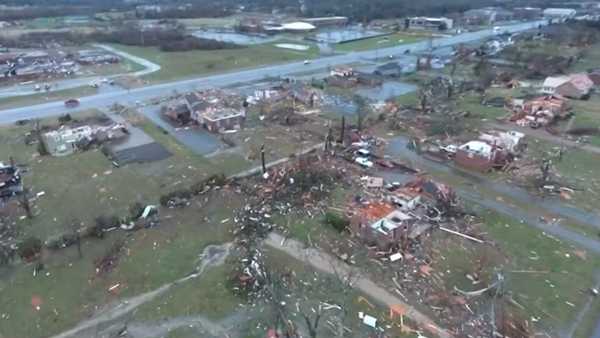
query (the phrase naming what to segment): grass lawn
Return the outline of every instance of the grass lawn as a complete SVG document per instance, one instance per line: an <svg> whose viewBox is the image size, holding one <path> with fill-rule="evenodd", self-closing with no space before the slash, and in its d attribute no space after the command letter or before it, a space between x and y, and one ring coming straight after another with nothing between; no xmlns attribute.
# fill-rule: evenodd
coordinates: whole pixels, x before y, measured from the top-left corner
<svg viewBox="0 0 600 338"><path fill-rule="evenodd" d="M562 160L557 159L558 146L541 141L529 141L526 156L528 160L548 158L553 160L553 171L560 176L559 180L567 184L574 186L577 190L572 196L572 200L564 202L569 203L590 211L597 211L600 206L600 175L597 169L600 160L600 156L582 150L572 149L567 149L563 154Z"/></svg>
<svg viewBox="0 0 600 338"><path fill-rule="evenodd" d="M595 44L587 48L583 53L583 58L579 59L577 63L572 67L572 70L578 72L585 72L591 69L594 69L600 67L600 44Z"/></svg>
<svg viewBox="0 0 600 338"><path fill-rule="evenodd" d="M249 46L244 48L208 51L164 52L155 47L139 47L118 45L114 47L124 51L149 60L162 66L160 71L148 75L143 78L153 83L172 81L178 79L192 77L196 75L202 75L220 73L233 70L301 60L313 58L319 54L317 48L313 46L307 51L294 51L275 47L274 43Z"/></svg>
<svg viewBox="0 0 600 338"><path fill-rule="evenodd" d="M45 269L42 275L32 279L32 266L23 264L12 267L0 280L0 312L9 316L10 320L0 320L0 334L8 332L15 338L47 337L67 329L100 309L103 305L150 291L187 275L196 267L199 255L207 245L224 243L231 240L231 224L221 223L222 219L231 217L230 211L241 206L241 200L237 194L226 192L216 192L204 201L200 201L185 209L161 209L161 221L158 227L127 234L118 231L112 232L104 240L90 239L82 244L83 258L78 258L77 250L73 247L43 256ZM123 238L127 239L121 257L112 271L105 275L97 275L94 270L94 261L105 254L112 242ZM210 292L199 298L194 298L195 304L206 302L211 310L217 304L224 304L223 294ZM43 301L39 312L32 308L31 299L35 295ZM207 282L211 283L218 272L218 268L207 272ZM117 293L111 293L106 290L117 283L121 283ZM197 286L198 280L190 281L191 286ZM214 283L209 290L215 291ZM189 303L190 297L183 303Z"/></svg>
<svg viewBox="0 0 600 338"><path fill-rule="evenodd" d="M65 100L71 98L77 98L97 94L98 90L89 86L82 86L69 89L47 92L49 93L41 93L23 96L18 96L0 99L0 109L8 109L22 106L26 106L45 103L48 102Z"/></svg>
<svg viewBox="0 0 600 338"><path fill-rule="evenodd" d="M228 280L233 267L229 265L222 265L208 270L200 278L174 286L171 290L152 301L140 307L135 316L135 320L146 321L153 321L165 318L170 318L182 316L186 316L201 315L213 320L218 320L222 319L236 310L238 304L244 300L234 295L228 284Z"/></svg>
<svg viewBox="0 0 600 338"><path fill-rule="evenodd" d="M0 153L6 157L1 160L7 161L9 156L14 156L16 162L27 167L27 171L24 175L25 185L31 189L33 193L44 191L45 195L34 202L35 217L31 220L18 221L22 227L23 235L34 235L44 239L58 235L69 229L71 223L75 220L82 221L86 226L92 224L94 219L101 215L126 215L131 204L137 201L144 204L157 203L161 194L174 190L213 174L224 172L228 174L247 169L250 165L239 156L226 154L209 159L195 154L179 143L171 136L164 133L148 120L142 119L140 125L144 131L168 149L174 155L164 160L141 164L133 163L117 168L98 150L92 150L63 157L38 156L36 145L29 146L24 144L24 134L31 130L31 126L8 126L0 128Z"/></svg>
<svg viewBox="0 0 600 338"><path fill-rule="evenodd" d="M506 278L506 289L511 292L514 300L525 307L525 318L539 317L543 326L556 331L569 326L580 308L588 299L587 290L595 284L594 275L600 268L600 260L594 255L582 252L522 223L486 210L480 210L480 214L484 220L484 229L499 245L501 249L507 256L506 264L502 268ZM528 273L510 272L516 270L547 271L547 273ZM595 319L600 312L595 307ZM567 303L575 304L574 308Z"/></svg>
<svg viewBox="0 0 600 338"><path fill-rule="evenodd" d="M393 47L404 44L410 44L427 38L427 35L423 34L397 32L389 35L377 37L346 43L340 43L335 45L334 49L339 52L363 51L372 49Z"/></svg>
<svg viewBox="0 0 600 338"><path fill-rule="evenodd" d="M472 118L493 120L494 119L506 116L508 112L502 107L494 107L488 106L481 104L481 98L478 94L472 93L468 93L457 98L455 111L464 112L468 112L470 113L469 117Z"/></svg>
<svg viewBox="0 0 600 338"><path fill-rule="evenodd" d="M571 128L583 128L581 127L590 128L600 128L600 95L594 93L589 100L572 100L570 101L573 107L574 117L574 121L571 126ZM597 146L600 146L600 134L586 137L590 144Z"/></svg>
<svg viewBox="0 0 600 338"><path fill-rule="evenodd" d="M183 24L188 28L195 28L199 27L206 28L229 28L235 26L237 19L234 17L224 17L220 18L199 18L181 19L177 19L177 21Z"/></svg>

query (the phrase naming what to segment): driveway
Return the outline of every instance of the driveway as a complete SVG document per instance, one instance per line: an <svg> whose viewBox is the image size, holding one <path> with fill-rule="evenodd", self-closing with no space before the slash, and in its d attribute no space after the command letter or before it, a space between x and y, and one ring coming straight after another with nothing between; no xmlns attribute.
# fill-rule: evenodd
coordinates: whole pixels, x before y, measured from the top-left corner
<svg viewBox="0 0 600 338"><path fill-rule="evenodd" d="M322 251L314 248L308 248L298 241L291 239L287 239L272 231L264 242L269 246L278 249L295 258L311 265L318 270L331 274L336 274L343 278L347 278L351 276L354 280L357 271L352 268L345 263ZM441 338L449 338L453 336L444 329L437 326L433 320L426 315L420 312L415 308L376 284L375 282L360 274L353 286L381 304L390 307L399 305L407 310L406 316L415 322L422 328Z"/></svg>

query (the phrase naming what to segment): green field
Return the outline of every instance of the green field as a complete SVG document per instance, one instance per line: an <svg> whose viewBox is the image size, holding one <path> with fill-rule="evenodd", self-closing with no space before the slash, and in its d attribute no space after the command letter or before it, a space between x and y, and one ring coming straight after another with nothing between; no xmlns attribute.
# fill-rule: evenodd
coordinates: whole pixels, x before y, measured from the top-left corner
<svg viewBox="0 0 600 338"><path fill-rule="evenodd" d="M361 51L368 50L393 47L405 44L408 44L420 41L427 38L427 35L422 34L400 33L394 33L384 36L371 38L352 42L336 44L335 50L341 52Z"/></svg>
<svg viewBox="0 0 600 338"><path fill-rule="evenodd" d="M318 54L317 48L313 45L307 52L294 51L278 48L271 44L262 44L236 49L205 51L200 50L184 52L163 52L155 47L139 47L115 45L116 48L146 59L158 64L162 67L160 71L148 75L143 78L153 83L166 82L195 76L227 72L233 70L301 60L315 58Z"/></svg>
<svg viewBox="0 0 600 338"><path fill-rule="evenodd" d="M149 121L143 119L140 125L150 136L163 145L174 155L162 161L142 164L133 163L119 168L114 168L110 160L98 150L83 152L64 157L37 156L37 149L35 145L24 145L24 134L31 130L31 126L15 127L3 127L0 131L1 142L0 153L14 157L17 162L28 167L28 172L24 177L25 184L35 193L44 191L45 195L34 203L37 216L30 220L21 220L23 235L30 234L44 239L61 234L68 229L74 218L89 226L98 215L126 215L130 205L136 201L146 204L155 204L162 193L174 190L216 173L226 172L227 174L245 169L249 164L236 155L223 155L208 159L194 154L170 136L165 134Z"/></svg>

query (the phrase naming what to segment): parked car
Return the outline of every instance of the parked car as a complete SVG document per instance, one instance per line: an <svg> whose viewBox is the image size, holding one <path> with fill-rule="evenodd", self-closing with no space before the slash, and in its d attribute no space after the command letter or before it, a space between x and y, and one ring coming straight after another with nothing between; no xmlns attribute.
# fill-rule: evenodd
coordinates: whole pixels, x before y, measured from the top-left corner
<svg viewBox="0 0 600 338"><path fill-rule="evenodd" d="M373 166L373 162L366 158L362 157L357 157L355 160L355 162L362 166L366 168L370 168Z"/></svg>
<svg viewBox="0 0 600 338"><path fill-rule="evenodd" d="M64 103L67 108L73 108L79 106L80 102L78 99L69 99L64 102Z"/></svg>

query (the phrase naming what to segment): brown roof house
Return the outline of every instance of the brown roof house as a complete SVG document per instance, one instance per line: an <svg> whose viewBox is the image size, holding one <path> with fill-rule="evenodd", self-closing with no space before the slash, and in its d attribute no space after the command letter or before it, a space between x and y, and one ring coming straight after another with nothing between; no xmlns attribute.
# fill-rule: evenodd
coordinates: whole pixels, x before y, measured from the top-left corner
<svg viewBox="0 0 600 338"><path fill-rule="evenodd" d="M594 84L594 85L599 86L600 84L600 69L594 69L588 73L588 77L591 79Z"/></svg>
<svg viewBox="0 0 600 338"><path fill-rule="evenodd" d="M553 95L555 94L574 99L580 99L587 98L594 86L594 83L587 74L573 74L568 76L548 77L544 82L541 90L544 94Z"/></svg>

